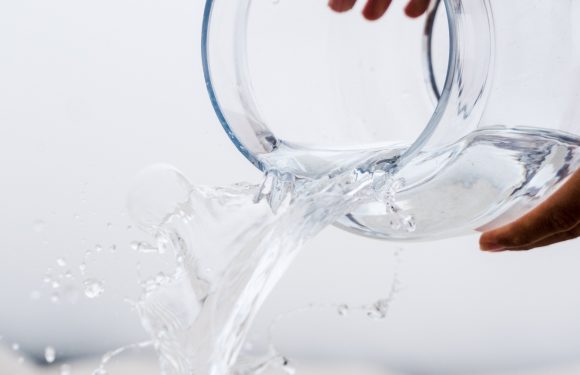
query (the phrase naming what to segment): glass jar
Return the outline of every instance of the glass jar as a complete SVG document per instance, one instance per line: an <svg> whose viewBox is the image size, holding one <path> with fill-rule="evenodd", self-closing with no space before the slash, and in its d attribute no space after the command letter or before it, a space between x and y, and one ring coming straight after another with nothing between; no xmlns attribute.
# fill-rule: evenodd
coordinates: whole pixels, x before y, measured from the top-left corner
<svg viewBox="0 0 580 375"><path fill-rule="evenodd" d="M264 172L275 167L300 178L317 178L350 167L355 154L367 159L363 169L383 169L399 181L396 193L397 209L414 218L414 231L405 231L394 225L379 202L365 204L339 221L336 225L360 234L387 239L414 239L456 235L471 229L496 226L523 214L560 185L580 164L579 112L580 76L580 6L575 2L550 2L543 0L453 0L433 1L424 22L407 19L395 1L386 16L375 22L364 21L358 12L332 13L324 1L296 0L206 0L203 28L202 55L208 93L220 122L241 153Z"/></svg>

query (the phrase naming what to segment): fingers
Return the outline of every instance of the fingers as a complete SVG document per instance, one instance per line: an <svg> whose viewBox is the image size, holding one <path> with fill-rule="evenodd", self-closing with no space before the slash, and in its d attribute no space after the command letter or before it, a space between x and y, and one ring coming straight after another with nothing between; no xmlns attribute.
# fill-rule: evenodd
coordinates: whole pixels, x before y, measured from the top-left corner
<svg viewBox="0 0 580 375"><path fill-rule="evenodd" d="M367 19L373 21L378 19L384 15L393 0L368 0L363 10L363 16Z"/></svg>
<svg viewBox="0 0 580 375"><path fill-rule="evenodd" d="M412 18L416 18L424 14L427 10L429 6L430 2L430 0L410 0L408 4L405 9L405 12L408 16Z"/></svg>
<svg viewBox="0 0 580 375"><path fill-rule="evenodd" d="M373 21L382 17L388 9L392 1L393 0L368 0L363 10L363 16L369 20ZM415 18L420 16L426 12L429 6L431 0L410 0L405 9L405 13L410 17ZM328 6L335 11L340 12L345 12L353 8L357 0L329 0Z"/></svg>
<svg viewBox="0 0 580 375"><path fill-rule="evenodd" d="M356 2L356 0L330 0L328 6L335 11L340 12L344 12L349 10L353 7Z"/></svg>
<svg viewBox="0 0 580 375"><path fill-rule="evenodd" d="M548 237L537 242L524 246L505 249L505 251L525 251L530 250L535 248L539 248L549 246L557 243L566 241L574 239L580 237L580 225L577 226L571 230L564 232L555 234Z"/></svg>
<svg viewBox="0 0 580 375"><path fill-rule="evenodd" d="M578 227L580 223L580 171L578 171L566 182L564 186L539 206L523 217L516 221L503 227L484 233L479 241L481 249L487 251L524 250L546 245L578 237Z"/></svg>

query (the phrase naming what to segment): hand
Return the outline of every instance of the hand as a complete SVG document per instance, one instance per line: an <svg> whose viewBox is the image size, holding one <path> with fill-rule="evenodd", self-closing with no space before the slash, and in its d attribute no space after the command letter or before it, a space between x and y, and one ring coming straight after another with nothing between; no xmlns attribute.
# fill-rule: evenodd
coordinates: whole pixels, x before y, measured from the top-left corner
<svg viewBox="0 0 580 375"><path fill-rule="evenodd" d="M369 20L376 20L384 15L392 1L393 0L368 0L363 11L363 16ZM405 9L405 13L410 17L415 18L420 16L426 12L431 0L409 0L409 2ZM330 0L329 3L330 8L338 12L344 12L349 10L353 7L357 0Z"/></svg>
<svg viewBox="0 0 580 375"><path fill-rule="evenodd" d="M503 227L484 233L480 239L480 246L482 250L492 252L529 250L535 248L542 247L580 237L580 170L578 170L560 189L539 206L518 220Z"/></svg>

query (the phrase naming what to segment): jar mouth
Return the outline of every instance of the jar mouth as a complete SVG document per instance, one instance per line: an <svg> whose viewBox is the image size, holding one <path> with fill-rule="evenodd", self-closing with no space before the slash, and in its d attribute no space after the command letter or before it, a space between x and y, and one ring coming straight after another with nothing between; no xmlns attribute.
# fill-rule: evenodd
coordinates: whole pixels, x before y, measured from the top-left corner
<svg viewBox="0 0 580 375"><path fill-rule="evenodd" d="M427 85L427 90L436 104L425 126L397 158L397 168L401 168L407 164L430 143L442 145L439 139L432 143L433 137L446 117L450 117L449 112L455 112L450 116L457 116L457 111L450 110L450 105L463 105L456 97L463 94L462 79L465 66L461 66L460 42L458 31L462 9L462 0L438 0L431 3L423 29L422 52L424 81ZM230 121L217 93L210 60L210 31L215 3L220 0L206 0L202 28L202 39L201 44L202 62L206 85L211 103L220 122L226 133L237 148L250 162L264 172L268 167L260 156L276 150L280 141L276 134L270 130L260 114L252 92L251 76L247 70L247 58L245 51L247 40L245 18L248 14L252 0L243 0L238 3L238 18L234 20L235 26L236 40L234 44L236 65L234 74L237 80L233 95L239 95L241 110L247 117L246 122L252 129L252 135L245 134ZM439 89L434 72L432 54L433 31L437 12L443 3L447 17L448 45L447 67L443 87ZM476 103L481 105L485 98L483 94L491 64L488 60L475 69L475 82L469 82L473 87L475 99L471 98L473 103L464 105L474 107ZM486 30L477 30L488 34L492 46L491 20L482 23L487 26ZM486 12L485 17L491 17L486 0L482 0L482 7ZM466 117L472 115L474 108L469 108ZM472 116L471 124L476 123L476 116ZM463 134L458 134L456 138L461 138ZM335 148L336 152L342 148Z"/></svg>

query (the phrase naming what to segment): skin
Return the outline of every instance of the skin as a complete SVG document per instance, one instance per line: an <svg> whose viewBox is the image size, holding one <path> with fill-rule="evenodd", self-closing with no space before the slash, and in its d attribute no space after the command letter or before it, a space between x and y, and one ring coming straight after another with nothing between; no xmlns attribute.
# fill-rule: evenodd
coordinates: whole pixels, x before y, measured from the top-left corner
<svg viewBox="0 0 580 375"><path fill-rule="evenodd" d="M570 240L580 237L580 170L577 170L561 188L540 205L519 219L505 226L483 233L480 239L480 248L484 251L496 253L507 251L524 251L544 247L561 242ZM388 9L393 0L367 0L362 13L367 20L375 21L382 17ZM430 0L410 0L404 10L408 17L415 18L421 16L426 12L429 6ZM352 9L357 0L329 0L329 7L338 12L345 12Z"/></svg>

